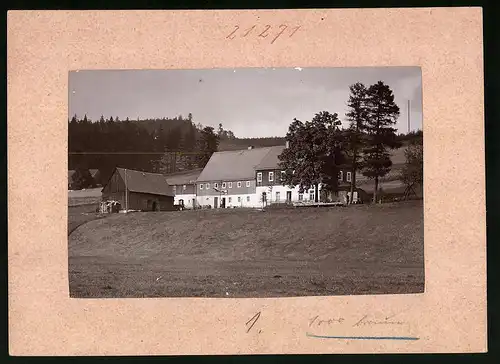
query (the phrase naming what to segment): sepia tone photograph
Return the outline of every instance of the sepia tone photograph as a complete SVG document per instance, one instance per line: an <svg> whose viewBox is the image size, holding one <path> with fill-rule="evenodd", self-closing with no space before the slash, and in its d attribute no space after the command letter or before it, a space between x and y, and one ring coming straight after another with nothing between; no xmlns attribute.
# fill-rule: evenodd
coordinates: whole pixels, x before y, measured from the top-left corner
<svg viewBox="0 0 500 364"><path fill-rule="evenodd" d="M424 293L423 135L422 130L422 76L420 67L306 68L297 67L182 70L77 70L69 72L68 157L68 225L69 291L72 298L183 297L279 297Z"/></svg>

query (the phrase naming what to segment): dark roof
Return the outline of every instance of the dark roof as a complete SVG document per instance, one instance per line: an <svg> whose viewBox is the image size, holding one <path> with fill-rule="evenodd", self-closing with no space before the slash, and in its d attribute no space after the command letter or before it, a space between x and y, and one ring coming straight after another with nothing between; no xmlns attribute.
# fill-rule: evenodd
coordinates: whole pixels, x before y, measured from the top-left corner
<svg viewBox="0 0 500 364"><path fill-rule="evenodd" d="M278 157L283 151L285 148L285 146L274 146L269 148L269 152L266 155L256 167L257 170L262 170L279 169L278 165L280 161Z"/></svg>
<svg viewBox="0 0 500 364"><path fill-rule="evenodd" d="M180 185L195 184L197 179L201 173L203 169L199 168L201 169L196 169L178 172L166 175L165 176L166 179L169 185Z"/></svg>
<svg viewBox="0 0 500 364"><path fill-rule="evenodd" d="M226 180L230 181L251 179L255 178L255 167L260 163L270 150L270 146L265 148L259 148L218 152L214 153L198 178L197 181L219 181Z"/></svg>
<svg viewBox="0 0 500 364"><path fill-rule="evenodd" d="M120 168L116 168L116 170L124 181L126 181L127 189L132 192L144 193L167 196L173 196L173 195L165 178L162 174L158 174L126 169Z"/></svg>
<svg viewBox="0 0 500 364"><path fill-rule="evenodd" d="M269 152L256 167L256 170L266 170L279 169L278 165L280 161L278 157L283 151L285 148L285 146L275 146L268 148ZM389 150L390 156L394 167L405 163L405 159L404 152L407 146L404 146L398 149ZM350 164L347 163L339 167L343 169L350 168Z"/></svg>

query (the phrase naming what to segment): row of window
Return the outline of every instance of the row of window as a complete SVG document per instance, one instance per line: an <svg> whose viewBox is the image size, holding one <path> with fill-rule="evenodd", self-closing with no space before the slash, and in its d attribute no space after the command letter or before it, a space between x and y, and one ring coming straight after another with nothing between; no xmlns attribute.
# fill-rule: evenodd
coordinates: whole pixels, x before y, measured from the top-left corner
<svg viewBox="0 0 500 364"><path fill-rule="evenodd" d="M232 182L222 182L221 188L232 188ZM268 177L268 182L274 182L274 172L269 172ZM200 184L200 190L204 189L210 189L210 183L206 183L204 184ZM262 182L263 178L262 172L257 172L257 182ZM346 172L346 181L351 183L351 176L352 176L351 172ZM339 171L339 179L343 181L343 171ZM237 182L237 188L241 188L243 182ZM251 187L251 181L246 181L246 187ZM214 183L214 188L218 188L218 182ZM183 185L181 190L185 191L187 187ZM173 188L174 192L176 192L177 186L174 185ZM282 171L282 180L285 173L286 172Z"/></svg>
<svg viewBox="0 0 500 364"><path fill-rule="evenodd" d="M351 172L346 172L346 180L347 182L351 182L352 174ZM343 171L340 171L339 174L339 180L343 180Z"/></svg>
<svg viewBox="0 0 500 364"><path fill-rule="evenodd" d="M309 191L309 200L314 200L315 198L315 194L313 189L312 189L310 190ZM275 192L275 201L281 202L281 195L279 191ZM262 195L262 199L264 202L267 201L267 194L265 191ZM298 198L299 202L303 200L303 195L305 194L299 193ZM290 199L291 199L291 192L289 192L289 194L287 196L287 200Z"/></svg>
<svg viewBox="0 0 500 364"><path fill-rule="evenodd" d="M241 200L241 196L237 197L238 204L239 203L243 200ZM232 197L228 197L228 203L231 203L232 201ZM249 202L250 202L250 196L246 196L246 201Z"/></svg>
<svg viewBox="0 0 500 364"><path fill-rule="evenodd" d="M175 194L177 190L177 186L175 185L173 185L173 191ZM182 185L182 191L184 191L188 188L187 187L186 185Z"/></svg>
<svg viewBox="0 0 500 364"><path fill-rule="evenodd" d="M274 180L274 172L269 172L268 175L268 180L269 182L273 182ZM257 175L257 182L262 182L263 178L263 176L262 172L258 172ZM285 171L281 171L281 179L283 180L285 175Z"/></svg>
<svg viewBox="0 0 500 364"><path fill-rule="evenodd" d="M229 183L223 182L221 184L221 188L233 188L233 182L227 182ZM204 183L206 184L199 184L200 190L204 189L210 189L210 183ZM237 188L241 188L242 186L242 182L240 181L239 180L236 184ZM219 188L219 185L216 181L213 185L213 186L215 189ZM246 181L246 187L250 187L251 185L251 181Z"/></svg>
<svg viewBox="0 0 500 364"><path fill-rule="evenodd" d="M263 181L263 176L262 172L258 172L257 175L257 182L259 183ZM274 180L274 172L269 172L268 175L268 180L269 182L273 182ZM346 172L346 180L347 182L351 182L351 177L352 173L350 172ZM343 171L340 171L339 174L339 179L342 180L343 180ZM282 181L284 179L285 171L281 171L281 177Z"/></svg>

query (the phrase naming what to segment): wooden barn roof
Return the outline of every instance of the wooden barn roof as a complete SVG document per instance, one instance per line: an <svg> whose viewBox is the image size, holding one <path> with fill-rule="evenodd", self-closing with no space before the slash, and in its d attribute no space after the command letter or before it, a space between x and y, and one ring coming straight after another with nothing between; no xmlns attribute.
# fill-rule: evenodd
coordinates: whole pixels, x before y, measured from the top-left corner
<svg viewBox="0 0 500 364"><path fill-rule="evenodd" d="M128 191L132 192L143 193L166 196L174 196L171 192L168 184L165 178L162 174L158 174L126 169L120 168L116 168L116 171L127 185Z"/></svg>

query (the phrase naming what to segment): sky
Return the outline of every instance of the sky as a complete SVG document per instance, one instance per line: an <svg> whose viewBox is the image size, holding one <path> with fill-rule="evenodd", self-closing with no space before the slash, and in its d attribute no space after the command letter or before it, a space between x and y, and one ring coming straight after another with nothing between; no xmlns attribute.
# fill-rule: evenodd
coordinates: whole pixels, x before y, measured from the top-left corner
<svg viewBox="0 0 500 364"><path fill-rule="evenodd" d="M410 114L411 130L422 129L422 82L420 67L311 68L255 68L184 70L82 70L69 72L69 118L76 114L81 119L84 115L93 120L98 120L100 116L124 119L171 118L192 113L194 122L217 127L221 122L225 130L231 130L239 138L284 136L294 118L304 121L312 119L317 112L326 111L338 114L345 127L349 124L345 121L350 84L361 82L368 86L380 80L390 86L394 93L396 102L400 108L400 116L396 125L398 132L406 133L408 129L408 100L410 100Z"/></svg>

